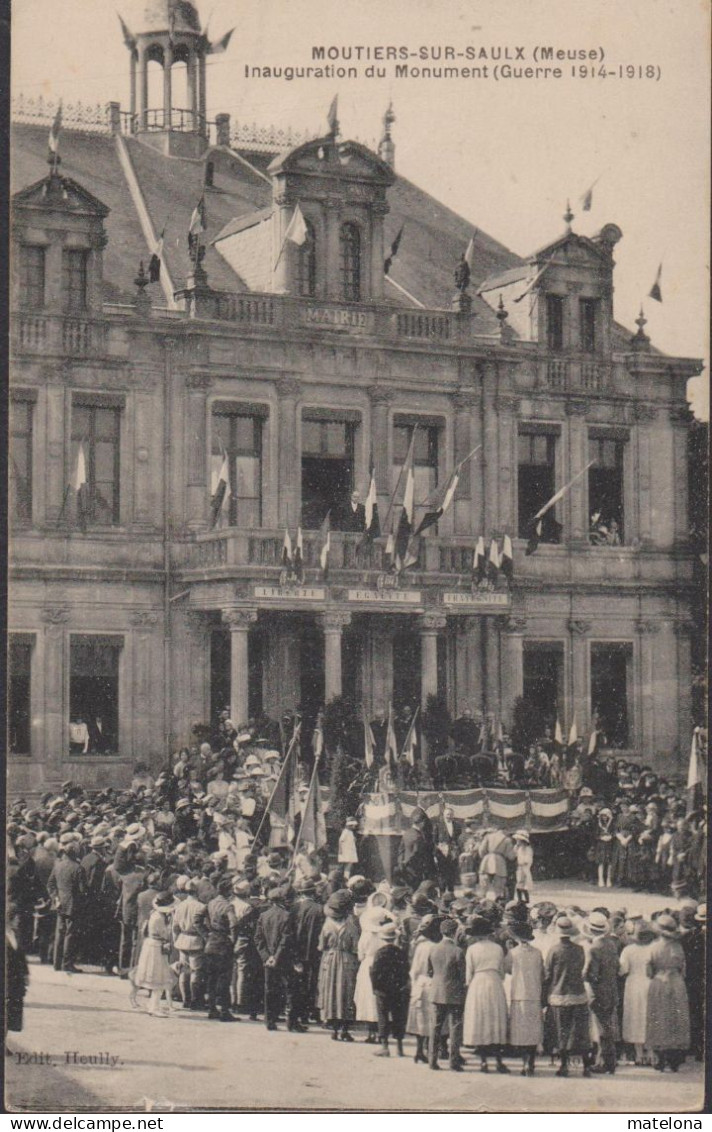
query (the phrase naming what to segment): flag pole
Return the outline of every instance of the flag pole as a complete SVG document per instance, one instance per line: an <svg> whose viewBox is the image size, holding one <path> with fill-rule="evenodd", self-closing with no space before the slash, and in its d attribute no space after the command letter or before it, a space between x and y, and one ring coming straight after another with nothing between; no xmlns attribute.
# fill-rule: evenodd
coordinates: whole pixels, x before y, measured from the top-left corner
<svg viewBox="0 0 712 1132"><path fill-rule="evenodd" d="M265 821L270 809L275 793L281 782L296 742L297 735L293 734L290 744L277 780L274 786L263 815L261 819L253 840L253 844L257 842Z"/></svg>
<svg viewBox="0 0 712 1132"><path fill-rule="evenodd" d="M418 427L417 423L414 427L406 459L402 465L398 480L389 504L389 508L383 526L383 531L387 530L388 524L403 477L412 457L414 442Z"/></svg>
<svg viewBox="0 0 712 1132"><path fill-rule="evenodd" d="M294 870L297 853L301 842L306 812L312 798L318 770L319 760L319 756L316 756L314 766L305 803L301 822L295 840L295 845L289 871Z"/></svg>
<svg viewBox="0 0 712 1132"><path fill-rule="evenodd" d="M559 501L572 486L579 479L588 471L595 461L592 460L587 463L585 467L557 492L551 498L534 516L532 522L534 522L542 517L555 503Z"/></svg>

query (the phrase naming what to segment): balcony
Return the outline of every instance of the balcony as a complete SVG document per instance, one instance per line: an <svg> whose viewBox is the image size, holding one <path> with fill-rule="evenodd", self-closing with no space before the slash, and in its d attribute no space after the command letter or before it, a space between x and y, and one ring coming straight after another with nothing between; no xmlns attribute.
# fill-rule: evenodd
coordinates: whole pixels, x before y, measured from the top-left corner
<svg viewBox="0 0 712 1132"><path fill-rule="evenodd" d="M12 318L12 345L14 353L35 353L45 355L64 355L76 357L94 357L106 355L107 346L107 322L87 317L67 316L18 312Z"/></svg>
<svg viewBox="0 0 712 1132"><path fill-rule="evenodd" d="M604 392L611 387L612 366L609 361L589 355L562 354L539 357L536 383L541 387L557 390L564 390L594 392Z"/></svg>

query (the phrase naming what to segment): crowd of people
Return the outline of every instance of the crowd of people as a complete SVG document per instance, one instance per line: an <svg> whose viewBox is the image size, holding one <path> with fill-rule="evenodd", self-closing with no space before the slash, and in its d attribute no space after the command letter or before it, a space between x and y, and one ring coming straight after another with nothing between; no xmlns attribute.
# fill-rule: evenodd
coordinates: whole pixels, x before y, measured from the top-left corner
<svg viewBox="0 0 712 1132"><path fill-rule="evenodd" d="M629 883L641 876L638 855L659 864L656 882L677 898L646 921L632 910L600 907L591 913L535 900L534 855L529 834L461 823L447 805L435 822L417 806L402 840L391 882L366 876L358 811L351 814L329 844L290 841L290 830L268 810L283 756L277 733L264 741L237 731L232 742L183 749L156 778L140 763L128 789L87 791L70 781L35 804L19 799L12 804L8 824L8 952L10 1028L21 1028L27 953L73 977L86 968L125 978L135 1007L147 991L149 1013L157 1018L176 1009L195 1011L218 1023L261 1018L270 1032L284 1019L293 1033L318 1024L330 1030L333 1041L351 1042L360 1033L381 1055L402 1054L405 1035L415 1037L415 1060L438 1070L443 1056L454 1071L463 1069L462 1049L475 1049L483 1071L508 1072L511 1055L521 1056L521 1073L534 1073L537 1054L556 1059L562 1077L580 1057L584 1073L613 1072L622 1059L676 1070L687 1055L702 1056L701 986L705 946L704 812L680 813L681 795L644 767L626 783L621 767L601 767L598 788L579 787L571 820L594 828L592 867L602 888Z"/></svg>

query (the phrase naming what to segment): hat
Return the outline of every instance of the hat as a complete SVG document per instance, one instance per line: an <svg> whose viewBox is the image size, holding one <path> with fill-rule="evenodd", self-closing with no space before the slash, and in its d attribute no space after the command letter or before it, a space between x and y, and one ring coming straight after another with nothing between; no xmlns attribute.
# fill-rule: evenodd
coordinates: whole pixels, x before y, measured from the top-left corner
<svg viewBox="0 0 712 1132"><path fill-rule="evenodd" d="M576 927L568 917L562 916L556 921L556 930L559 935L564 938L570 938L576 935L577 933Z"/></svg>
<svg viewBox="0 0 712 1132"><path fill-rule="evenodd" d="M396 924L391 921L388 921L381 926L378 933L382 940L386 942L391 942L395 941L398 935L398 930Z"/></svg>
<svg viewBox="0 0 712 1132"><path fill-rule="evenodd" d="M530 840L528 832L525 830L517 830L513 835L513 839L525 842L529 844Z"/></svg>
<svg viewBox="0 0 712 1132"><path fill-rule="evenodd" d="M527 942L533 940L533 930L529 923L515 921L509 925L509 933L515 938L520 941Z"/></svg>
<svg viewBox="0 0 712 1132"><path fill-rule="evenodd" d="M97 848L105 844L106 840L105 836L96 834L90 838L90 848Z"/></svg>
<svg viewBox="0 0 712 1132"><path fill-rule="evenodd" d="M354 818L348 818L345 823L346 828L358 828L359 824L358 819Z"/></svg>
<svg viewBox="0 0 712 1132"><path fill-rule="evenodd" d="M655 930L651 924L641 919L636 925L634 929L633 935L636 941L641 944L646 944L651 942L656 938L656 934Z"/></svg>
<svg viewBox="0 0 712 1132"><path fill-rule="evenodd" d="M695 917L694 917L697 922L704 923L706 924L706 903L701 903L698 907Z"/></svg>
<svg viewBox="0 0 712 1132"><path fill-rule="evenodd" d="M147 831L145 826L137 822L135 822L128 825L126 829L126 838L131 841L136 841L140 840L145 836Z"/></svg>
<svg viewBox="0 0 712 1132"><path fill-rule="evenodd" d="M610 925L608 918L601 912L591 912L588 918L587 925L589 933L594 936L603 936L609 931Z"/></svg>
<svg viewBox="0 0 712 1132"><path fill-rule="evenodd" d="M286 900L293 894L293 890L290 884L280 884L268 890L267 895L269 900L277 902Z"/></svg>
<svg viewBox="0 0 712 1132"><path fill-rule="evenodd" d="M186 891L189 880L189 876L182 874L177 877L175 881L175 887L177 891Z"/></svg>
<svg viewBox="0 0 712 1132"><path fill-rule="evenodd" d="M251 742L252 736L251 732L241 732L237 734L237 739L238 744L246 744Z"/></svg>
<svg viewBox="0 0 712 1132"><path fill-rule="evenodd" d="M411 894L411 890L408 886L400 885L395 885L392 890L392 897L395 903L404 900Z"/></svg>
<svg viewBox="0 0 712 1132"><path fill-rule="evenodd" d="M302 895L308 895L316 892L317 888L317 879L313 877L304 878L298 885L297 888L298 893Z"/></svg>
<svg viewBox="0 0 712 1132"><path fill-rule="evenodd" d="M59 846L65 846L74 842L75 838L74 833L66 832L61 834L59 841Z"/></svg>
<svg viewBox="0 0 712 1132"><path fill-rule="evenodd" d="M251 885L249 881L241 877L234 877L232 886L234 894L240 896L249 896L251 889Z"/></svg>
<svg viewBox="0 0 712 1132"><path fill-rule="evenodd" d="M187 808L191 805L190 800L185 798L181 798L176 804L175 808L176 812L179 810Z"/></svg>
<svg viewBox="0 0 712 1132"><path fill-rule="evenodd" d="M281 755L279 751L272 749L263 751L263 761L272 760L281 760Z"/></svg>
<svg viewBox="0 0 712 1132"><path fill-rule="evenodd" d="M593 798L594 794L591 788L584 786L581 790L579 794L579 799L584 798Z"/></svg>
<svg viewBox="0 0 712 1132"><path fill-rule="evenodd" d="M164 913L171 911L175 906L175 900L173 894L168 891L164 891L157 894L152 903L153 908Z"/></svg>
<svg viewBox="0 0 712 1132"><path fill-rule="evenodd" d="M659 933L664 937L674 939L678 937L679 933L679 929L677 923L672 915L664 913L656 920L656 927Z"/></svg>
<svg viewBox="0 0 712 1132"><path fill-rule="evenodd" d="M468 923L468 933L476 937L482 937L488 935L492 932L492 922L483 916L475 914L470 919Z"/></svg>
<svg viewBox="0 0 712 1132"><path fill-rule="evenodd" d="M326 905L326 910L331 913L338 916L346 916L351 910L353 903L353 897L352 892L347 889L340 889L333 893L329 898Z"/></svg>
<svg viewBox="0 0 712 1132"><path fill-rule="evenodd" d="M253 766L249 773L251 777L266 777L266 773L261 766Z"/></svg>
<svg viewBox="0 0 712 1132"><path fill-rule="evenodd" d="M254 754L249 754L245 760L244 765L245 768L257 766L261 766L261 761L259 757Z"/></svg>

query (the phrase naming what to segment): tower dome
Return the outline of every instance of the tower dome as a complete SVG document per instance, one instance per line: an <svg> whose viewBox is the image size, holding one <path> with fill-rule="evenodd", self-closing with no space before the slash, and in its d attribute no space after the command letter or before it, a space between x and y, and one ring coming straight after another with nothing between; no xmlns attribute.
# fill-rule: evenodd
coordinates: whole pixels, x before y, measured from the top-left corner
<svg viewBox="0 0 712 1132"><path fill-rule="evenodd" d="M131 29L135 34L156 33L162 32L200 34L201 30L200 19L196 8L190 0L145 0L135 6L136 13L131 22Z"/></svg>

